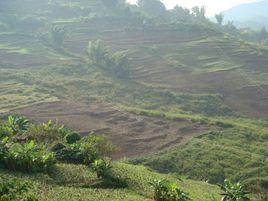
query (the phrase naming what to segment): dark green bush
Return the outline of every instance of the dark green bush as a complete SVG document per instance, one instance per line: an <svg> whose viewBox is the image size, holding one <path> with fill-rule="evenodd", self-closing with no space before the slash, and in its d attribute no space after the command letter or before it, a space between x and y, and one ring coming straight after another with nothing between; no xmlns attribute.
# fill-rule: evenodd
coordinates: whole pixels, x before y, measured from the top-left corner
<svg viewBox="0 0 268 201"><path fill-rule="evenodd" d="M63 147L59 149L53 150L55 154L56 159L59 161L70 163L80 164L84 164L85 162L85 157L83 153L80 149L78 144L73 144L75 145L71 145Z"/></svg>
<svg viewBox="0 0 268 201"><path fill-rule="evenodd" d="M56 152L65 148L67 147L62 143L60 142L56 142L54 143L53 143L51 147L50 146L50 150L53 152Z"/></svg>
<svg viewBox="0 0 268 201"><path fill-rule="evenodd" d="M73 132L68 134L65 136L66 143L67 142L69 144L73 144L80 140L81 139L81 135L79 133Z"/></svg>

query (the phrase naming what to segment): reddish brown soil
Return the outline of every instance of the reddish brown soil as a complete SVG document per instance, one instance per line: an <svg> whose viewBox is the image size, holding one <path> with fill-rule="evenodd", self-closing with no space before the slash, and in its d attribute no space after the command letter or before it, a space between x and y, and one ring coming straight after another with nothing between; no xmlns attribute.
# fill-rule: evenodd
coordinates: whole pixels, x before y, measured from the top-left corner
<svg viewBox="0 0 268 201"><path fill-rule="evenodd" d="M1 62L0 67L3 68L20 68L35 67L48 65L56 62L54 61L53 61L44 56L26 54L10 53L0 51L0 56Z"/></svg>
<svg viewBox="0 0 268 201"><path fill-rule="evenodd" d="M250 116L267 119L268 117L268 85L263 85L259 86L249 86L236 90L226 98L225 102L238 111L238 112L243 113Z"/></svg>
<svg viewBox="0 0 268 201"><path fill-rule="evenodd" d="M13 112L25 115L34 120L40 122L44 122L50 120L63 124L82 133L84 136L93 131L98 134L107 136L112 142L120 147L120 150L115 157L130 157L141 156L159 151L187 141L194 136L198 136L208 131L217 129L216 128L209 126L191 122L186 120L176 121L168 121L164 119L137 115L119 110L108 106L98 105L91 105L89 106L76 103L66 102L55 102L36 105L31 107L24 108Z"/></svg>

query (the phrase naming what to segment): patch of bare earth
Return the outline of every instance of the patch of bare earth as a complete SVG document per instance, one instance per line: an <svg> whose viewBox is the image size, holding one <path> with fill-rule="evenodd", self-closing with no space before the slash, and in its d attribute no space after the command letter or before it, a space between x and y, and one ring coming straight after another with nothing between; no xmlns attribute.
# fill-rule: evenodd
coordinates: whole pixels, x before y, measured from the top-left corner
<svg viewBox="0 0 268 201"><path fill-rule="evenodd" d="M30 67L43 66L51 64L54 62L46 57L39 55L24 54L16 53L9 53L2 51L0 51L0 60L1 58L0 67L3 68L26 68Z"/></svg>
<svg viewBox="0 0 268 201"><path fill-rule="evenodd" d="M159 151L187 141L191 138L202 134L209 131L217 129L218 128L191 122L187 120L171 121L159 118L149 117L138 115L116 109L108 106L100 105L86 105L70 102L55 102L53 103L49 103L39 104L34 106L21 109L13 112L27 116L35 121L42 122L52 120L60 124L64 124L70 128L74 129L85 135L93 131L97 134L107 136L112 142L121 148L115 156L116 158L125 157L132 157L141 156Z"/></svg>

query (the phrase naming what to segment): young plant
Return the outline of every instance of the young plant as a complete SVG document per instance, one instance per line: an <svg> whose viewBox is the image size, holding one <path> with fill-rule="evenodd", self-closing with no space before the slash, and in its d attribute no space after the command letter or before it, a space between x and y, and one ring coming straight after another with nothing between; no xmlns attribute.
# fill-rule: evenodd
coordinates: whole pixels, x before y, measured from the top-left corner
<svg viewBox="0 0 268 201"><path fill-rule="evenodd" d="M249 192L245 190L245 186L243 184L239 183L233 183L228 180L225 180L223 185L219 185L222 191L224 191L224 193L220 194L224 197L222 197L222 201L246 201L251 200L246 196L250 193Z"/></svg>

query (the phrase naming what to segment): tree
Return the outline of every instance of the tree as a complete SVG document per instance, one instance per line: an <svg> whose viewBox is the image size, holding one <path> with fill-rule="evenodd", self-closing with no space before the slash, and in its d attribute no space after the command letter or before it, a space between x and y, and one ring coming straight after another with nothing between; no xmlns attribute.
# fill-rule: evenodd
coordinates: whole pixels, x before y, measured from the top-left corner
<svg viewBox="0 0 268 201"><path fill-rule="evenodd" d="M64 41L67 36L67 32L63 27L57 26L55 26L51 28L50 36L51 42L55 45L57 46L55 47L62 47Z"/></svg>
<svg viewBox="0 0 268 201"><path fill-rule="evenodd" d="M164 15L166 12L166 8L164 4L159 0L138 0L137 4L139 8L143 10L146 13L153 16L157 16Z"/></svg>
<svg viewBox="0 0 268 201"><path fill-rule="evenodd" d="M221 25L223 24L224 15L221 13L217 14L216 13L215 17L217 21L218 24Z"/></svg>
<svg viewBox="0 0 268 201"><path fill-rule="evenodd" d="M173 8L170 12L172 18L176 20L182 21L186 22L184 21L187 21L191 20L190 10L189 9L177 6L175 6L174 9Z"/></svg>

